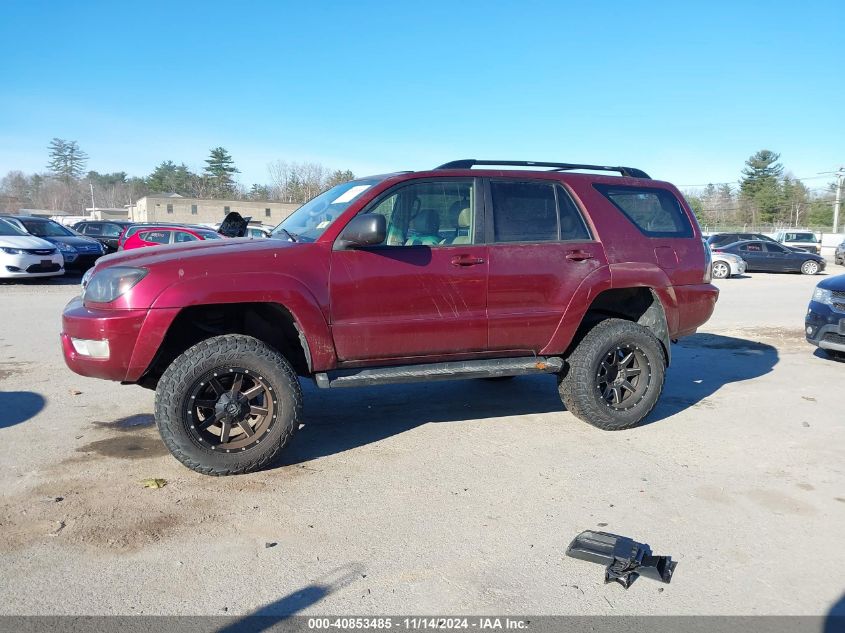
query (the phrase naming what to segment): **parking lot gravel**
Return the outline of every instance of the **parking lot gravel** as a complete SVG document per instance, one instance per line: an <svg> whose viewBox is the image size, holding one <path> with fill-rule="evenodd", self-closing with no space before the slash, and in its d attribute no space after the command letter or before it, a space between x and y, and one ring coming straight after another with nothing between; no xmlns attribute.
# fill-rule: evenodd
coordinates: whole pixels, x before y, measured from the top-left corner
<svg viewBox="0 0 845 633"><path fill-rule="evenodd" d="M700 333L675 344L664 395L645 425L625 432L601 432L563 410L551 376L520 377L508 382L464 381L321 392L306 383L304 424L276 468L250 475L214 479L188 471L167 454L152 423L153 393L141 388L79 377L65 368L58 343L61 308L77 292L76 279L0 287L0 545L4 582L0 583L0 613L7 614L502 614L825 614L844 596L837 572L845 563L841 542L845 520L845 420L841 413L844 364L825 359L803 340L803 315L817 277L763 273L717 282L722 291L715 315ZM629 590L603 583L603 568L563 556L570 539L586 528L608 531L649 543L656 552L679 562L670 586L640 578ZM164 479L164 487L144 487L147 479Z"/></svg>

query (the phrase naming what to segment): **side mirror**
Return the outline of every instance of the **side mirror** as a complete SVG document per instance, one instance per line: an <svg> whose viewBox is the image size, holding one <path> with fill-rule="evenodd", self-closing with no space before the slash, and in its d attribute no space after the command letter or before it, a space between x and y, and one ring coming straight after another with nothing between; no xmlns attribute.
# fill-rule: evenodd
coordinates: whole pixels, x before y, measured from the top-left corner
<svg viewBox="0 0 845 633"><path fill-rule="evenodd" d="M346 226L340 235L335 245L335 250L378 245L384 242L386 237L386 219L383 215L367 213L355 216Z"/></svg>

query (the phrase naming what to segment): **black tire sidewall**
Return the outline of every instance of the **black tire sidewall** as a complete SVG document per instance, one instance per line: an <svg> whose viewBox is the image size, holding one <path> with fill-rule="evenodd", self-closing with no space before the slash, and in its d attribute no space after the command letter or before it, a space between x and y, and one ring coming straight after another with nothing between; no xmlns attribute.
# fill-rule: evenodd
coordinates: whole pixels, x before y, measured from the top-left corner
<svg viewBox="0 0 845 633"><path fill-rule="evenodd" d="M653 409L661 394L665 378L665 354L660 343L647 328L636 323L620 319L607 319L595 326L581 341L568 359L569 366L566 375L561 379L560 392L565 405L576 416L593 425L606 430L620 430L630 428L640 423ZM595 387L595 377L601 362L605 356L616 345L632 345L641 349L647 359L649 370L649 388L638 404L626 411L613 409L602 398Z"/></svg>
<svg viewBox="0 0 845 633"><path fill-rule="evenodd" d="M156 390L156 422L163 441L174 456L187 467L204 474L221 475L244 473L260 469L270 463L298 428L302 406L302 397L297 378L287 361L277 352L259 340L244 335L225 335L202 341L175 359L164 373ZM215 369L230 366L241 367L257 374L272 387L276 404L277 418L258 444L241 451L229 453L220 452L201 445L189 430L190 421L185 414L189 403L190 389L202 376Z"/></svg>

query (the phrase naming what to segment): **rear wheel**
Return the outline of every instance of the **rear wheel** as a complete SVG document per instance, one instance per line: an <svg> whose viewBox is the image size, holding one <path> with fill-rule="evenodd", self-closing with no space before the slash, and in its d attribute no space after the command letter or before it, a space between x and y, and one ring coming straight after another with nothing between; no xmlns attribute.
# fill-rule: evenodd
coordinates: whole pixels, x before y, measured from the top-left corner
<svg viewBox="0 0 845 633"><path fill-rule="evenodd" d="M722 261L718 261L713 263L712 270L712 277L716 279L722 279L726 278L730 276L730 267L726 262Z"/></svg>
<svg viewBox="0 0 845 633"><path fill-rule="evenodd" d="M559 380L559 393L567 409L580 419L605 430L622 430L634 426L644 419L655 406L663 387L665 375L665 355L660 343L647 328L627 320L607 319L594 326L580 342L567 359L567 367Z"/></svg>
<svg viewBox="0 0 845 633"><path fill-rule="evenodd" d="M812 260L807 260L802 264L801 269L802 274L810 275L814 275L818 273L819 269L819 265L816 261Z"/></svg>
<svg viewBox="0 0 845 633"><path fill-rule="evenodd" d="M156 421L163 441L173 455L188 468L207 475L227 475L251 472L266 466L275 458L298 428L302 405L302 395L297 377L290 365L277 351L255 338L241 335L225 335L203 340L175 359L161 377L156 390Z"/></svg>

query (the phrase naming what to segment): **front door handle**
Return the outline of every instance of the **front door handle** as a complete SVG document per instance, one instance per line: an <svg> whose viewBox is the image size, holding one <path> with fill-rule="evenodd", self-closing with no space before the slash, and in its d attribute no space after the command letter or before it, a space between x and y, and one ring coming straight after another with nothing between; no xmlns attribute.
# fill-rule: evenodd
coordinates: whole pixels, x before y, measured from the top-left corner
<svg viewBox="0 0 845 633"><path fill-rule="evenodd" d="M486 261L483 258L466 255L459 255L451 258L451 264L457 266L463 267L477 265L482 264Z"/></svg>
<svg viewBox="0 0 845 633"><path fill-rule="evenodd" d="M579 262L594 258L593 254L586 251L580 250L572 250L567 253L565 257L567 260Z"/></svg>

